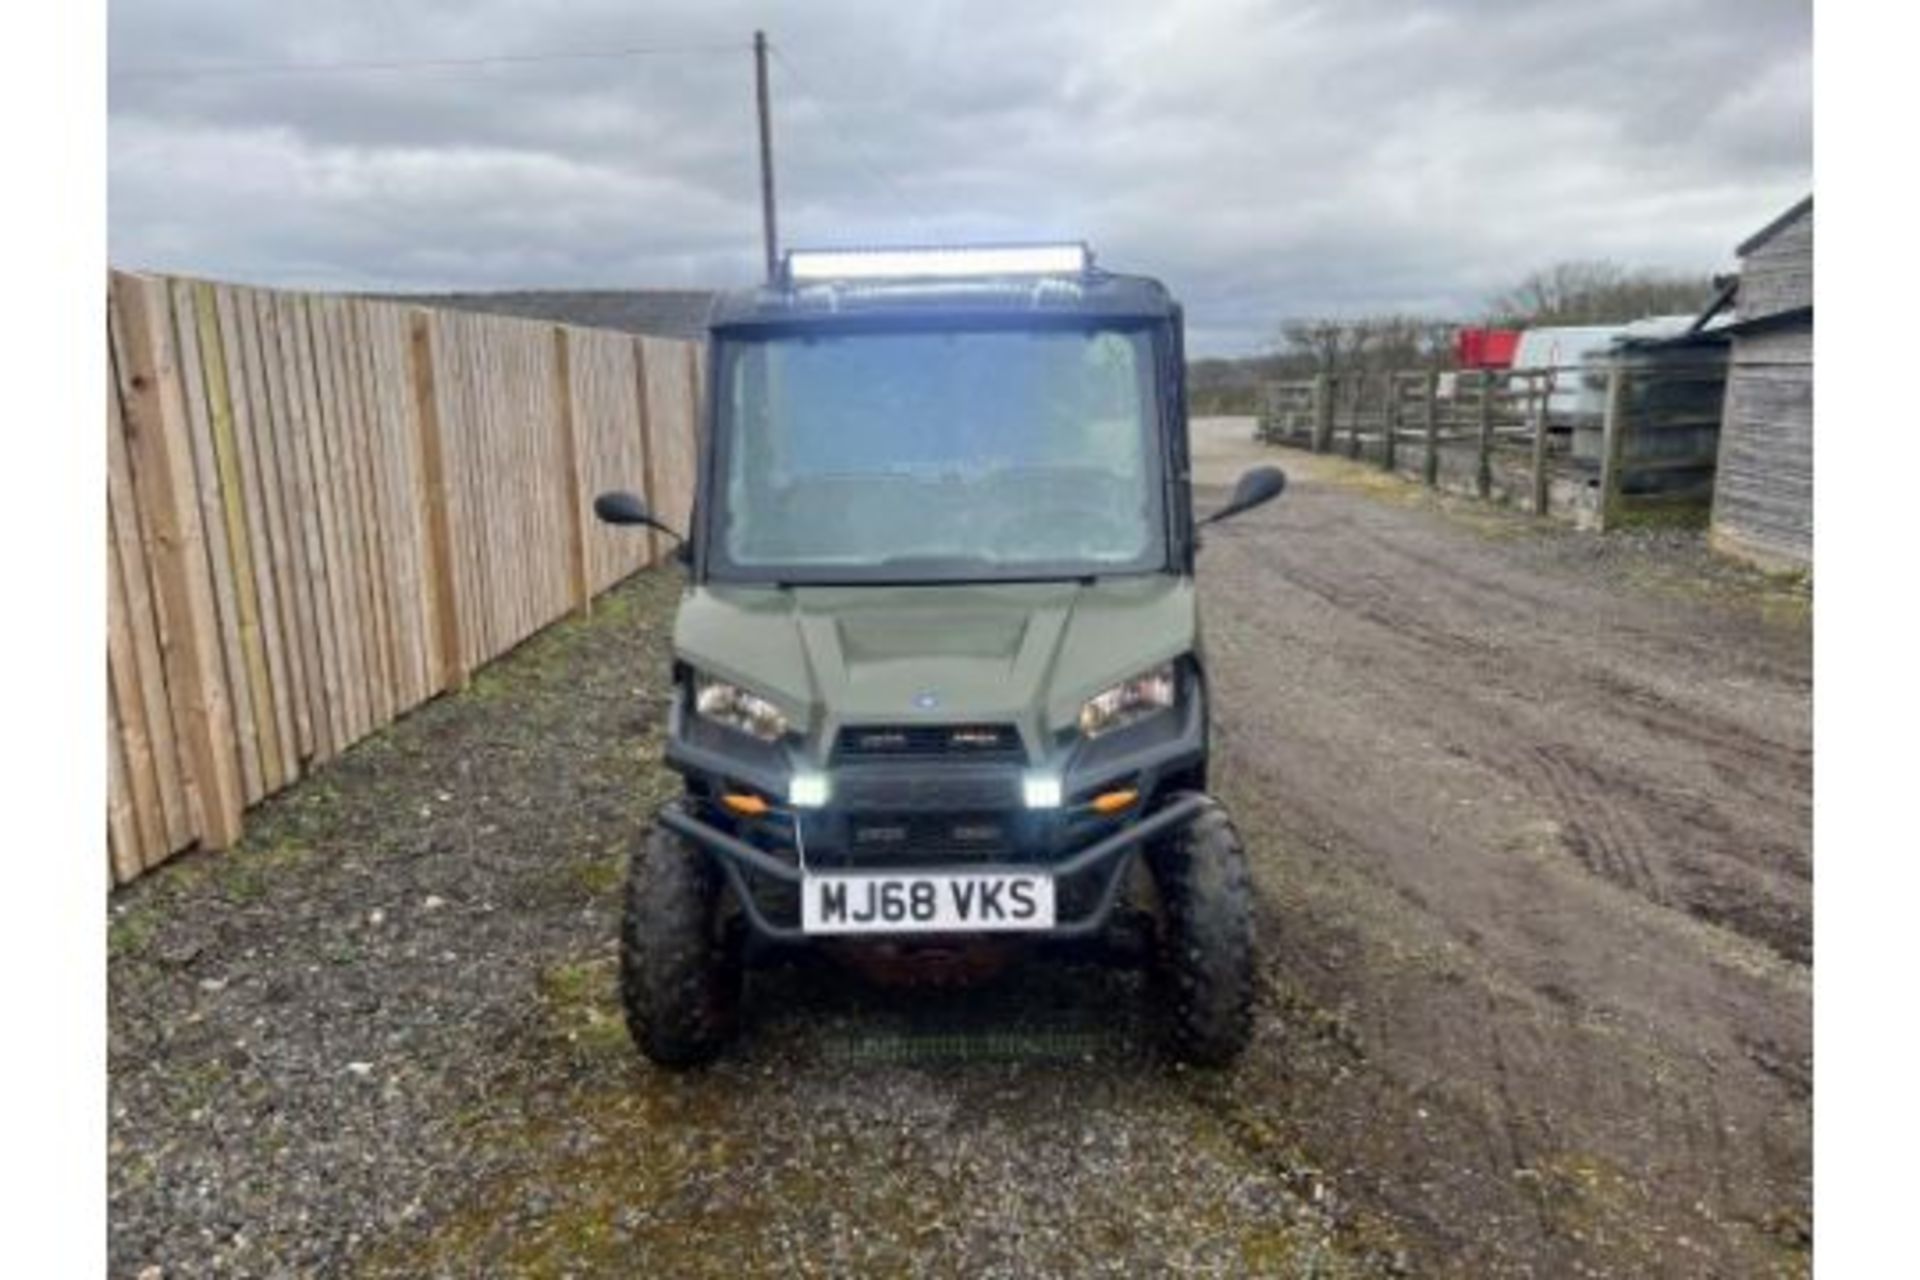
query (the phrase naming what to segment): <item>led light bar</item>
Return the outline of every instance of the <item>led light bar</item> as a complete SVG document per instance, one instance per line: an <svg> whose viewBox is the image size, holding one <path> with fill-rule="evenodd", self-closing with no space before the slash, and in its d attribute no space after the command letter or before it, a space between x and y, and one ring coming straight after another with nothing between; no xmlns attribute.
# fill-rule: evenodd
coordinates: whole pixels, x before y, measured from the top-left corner
<svg viewBox="0 0 1920 1280"><path fill-rule="evenodd" d="M786 256L787 281L794 284L851 279L953 279L1018 275L1083 274L1091 266L1091 254L1085 243L878 249L790 250Z"/></svg>

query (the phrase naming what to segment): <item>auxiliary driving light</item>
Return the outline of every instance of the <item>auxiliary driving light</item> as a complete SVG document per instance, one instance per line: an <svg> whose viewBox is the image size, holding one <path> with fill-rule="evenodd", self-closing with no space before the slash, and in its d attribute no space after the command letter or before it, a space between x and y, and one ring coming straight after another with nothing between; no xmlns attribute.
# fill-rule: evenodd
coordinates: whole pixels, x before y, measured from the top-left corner
<svg viewBox="0 0 1920 1280"><path fill-rule="evenodd" d="M827 804L830 793L829 779L825 773L808 771L793 773L789 783L789 801L795 808L821 808Z"/></svg>
<svg viewBox="0 0 1920 1280"><path fill-rule="evenodd" d="M1023 779L1023 800L1028 809L1058 808L1062 802L1062 784L1059 776L1048 774L1028 774Z"/></svg>
<svg viewBox="0 0 1920 1280"><path fill-rule="evenodd" d="M790 284L855 279L946 279L1016 275L1084 274L1091 265L1091 255L1085 243L1040 244L822 250L790 250L785 260Z"/></svg>

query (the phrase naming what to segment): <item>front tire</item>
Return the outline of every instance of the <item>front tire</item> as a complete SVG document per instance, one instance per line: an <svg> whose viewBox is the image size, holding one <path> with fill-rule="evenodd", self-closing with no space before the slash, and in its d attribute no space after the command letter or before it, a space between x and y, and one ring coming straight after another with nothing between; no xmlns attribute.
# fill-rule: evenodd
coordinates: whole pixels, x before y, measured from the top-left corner
<svg viewBox="0 0 1920 1280"><path fill-rule="evenodd" d="M1240 840L1224 809L1210 799L1191 822L1148 850L1148 863L1160 903L1157 967L1169 1004L1169 1046L1177 1058L1200 1065L1227 1066L1243 1052L1252 1036L1253 945L1251 881Z"/></svg>
<svg viewBox="0 0 1920 1280"><path fill-rule="evenodd" d="M678 1069L701 1064L715 1057L736 1028L745 971L737 944L728 937L721 914L723 880L712 861L672 830L655 823L646 830L630 858L621 939L620 989L629 1034L643 1054L658 1065Z"/></svg>

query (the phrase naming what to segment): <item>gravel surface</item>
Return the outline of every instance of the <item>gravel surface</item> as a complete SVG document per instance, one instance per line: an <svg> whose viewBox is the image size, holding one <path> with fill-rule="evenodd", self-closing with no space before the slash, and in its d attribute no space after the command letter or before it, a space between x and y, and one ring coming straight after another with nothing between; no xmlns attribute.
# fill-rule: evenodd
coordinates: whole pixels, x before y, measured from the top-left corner
<svg viewBox="0 0 1920 1280"><path fill-rule="evenodd" d="M1230 1073L1183 1072L1155 1052L1132 972L1028 965L966 991L880 989L822 962L756 971L745 1040L716 1068L680 1077L651 1070L628 1047L613 999L613 939L624 850L673 781L656 767L675 573L646 574L482 674L468 693L427 706L260 809L240 850L187 857L113 895L110 904L110 1257L113 1275L1069 1274L1802 1274L1810 1257L1809 659L1806 594L1721 565L1685 533L1598 539L1423 495L1340 464L1257 450L1236 422L1197 431L1203 506L1245 461L1278 459L1299 481L1281 503L1210 532L1201 585L1217 689L1219 786L1250 843L1260 897L1263 967L1257 1043Z"/></svg>

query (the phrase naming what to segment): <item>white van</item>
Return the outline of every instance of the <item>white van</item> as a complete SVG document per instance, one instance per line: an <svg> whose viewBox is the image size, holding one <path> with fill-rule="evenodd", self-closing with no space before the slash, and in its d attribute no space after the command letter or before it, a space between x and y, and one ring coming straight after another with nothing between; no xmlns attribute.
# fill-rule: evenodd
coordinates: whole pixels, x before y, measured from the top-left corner
<svg viewBox="0 0 1920 1280"><path fill-rule="evenodd" d="M1617 342L1677 337L1686 332L1696 320L1692 315L1661 315L1619 324L1583 326L1551 326L1522 330L1511 367L1515 370L1552 368L1557 372L1548 411L1554 420L1597 420L1605 413L1605 358Z"/></svg>
<svg viewBox="0 0 1920 1280"><path fill-rule="evenodd" d="M1605 384L1593 385L1584 360L1588 355L1608 352L1626 327L1617 325L1559 326L1524 329L1519 337L1511 368L1517 370L1553 369L1555 373L1549 407L1549 416L1557 421L1601 415L1604 411Z"/></svg>

